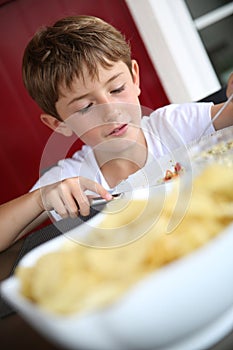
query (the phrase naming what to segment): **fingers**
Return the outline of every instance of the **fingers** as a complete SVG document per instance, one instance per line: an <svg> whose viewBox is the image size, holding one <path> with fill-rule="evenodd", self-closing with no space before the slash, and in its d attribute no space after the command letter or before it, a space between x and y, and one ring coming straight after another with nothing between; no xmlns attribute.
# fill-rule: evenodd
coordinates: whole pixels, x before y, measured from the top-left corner
<svg viewBox="0 0 233 350"><path fill-rule="evenodd" d="M74 218L81 214L82 216L86 216L90 214L90 203L88 197L85 193L86 190L92 191L108 201L112 198L111 194L99 184L93 181L83 177L77 177L75 178L70 178L54 184L45 187L41 189L43 200L45 210L50 210L54 209L62 218L70 217Z"/></svg>
<svg viewBox="0 0 233 350"><path fill-rule="evenodd" d="M63 195L63 201L65 209L67 214L66 216L69 216L73 218L77 217L79 214L79 206L77 202L75 201L73 196L68 192L66 195Z"/></svg>
<svg viewBox="0 0 233 350"><path fill-rule="evenodd" d="M69 185L72 187L72 191L69 196L66 191L63 192L64 196L65 196L64 201L67 206L69 213L70 217L74 217L80 214L83 216L85 216L89 215L90 211L90 204L87 197L80 186L80 185L77 179L74 180L76 181L70 181Z"/></svg>
<svg viewBox="0 0 233 350"><path fill-rule="evenodd" d="M90 202L89 200L90 196L85 195L85 191L88 190L93 192L97 195L98 195L107 200L108 200L112 199L112 195L101 185L93 181L83 177L78 177L77 179L78 183L78 187L76 183L75 183L73 191L73 195L75 200L78 204L79 208L79 211L81 215L85 216L89 215L90 211Z"/></svg>
<svg viewBox="0 0 233 350"><path fill-rule="evenodd" d="M98 195L107 200L111 200L112 199L112 195L101 185L100 184L89 179L83 177L79 177L78 180L80 187L83 191L88 190L93 192Z"/></svg>
<svg viewBox="0 0 233 350"><path fill-rule="evenodd" d="M42 202L43 204L44 209L47 211L55 210L62 218L65 218L69 216L68 212L64 203L60 195L56 184L52 185L46 186L40 189Z"/></svg>

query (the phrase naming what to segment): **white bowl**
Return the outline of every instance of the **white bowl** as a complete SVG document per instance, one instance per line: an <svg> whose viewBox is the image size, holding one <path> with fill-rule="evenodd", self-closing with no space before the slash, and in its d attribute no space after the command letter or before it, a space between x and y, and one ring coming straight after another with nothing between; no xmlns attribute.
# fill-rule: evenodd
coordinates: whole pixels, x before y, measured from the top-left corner
<svg viewBox="0 0 233 350"><path fill-rule="evenodd" d="M233 244L233 225L230 225L227 229L214 239L191 254L164 267L149 275L131 288L115 303L99 311L65 316L60 316L46 312L22 296L19 290L20 282L14 275L1 283L2 296L41 334L56 343L69 349L108 350L157 350L191 350L207 348L215 343L233 329L233 276L232 272L233 260L232 248ZM68 238L64 236L60 236L31 251L20 262L21 266L32 266L40 256L56 250L62 246Z"/></svg>

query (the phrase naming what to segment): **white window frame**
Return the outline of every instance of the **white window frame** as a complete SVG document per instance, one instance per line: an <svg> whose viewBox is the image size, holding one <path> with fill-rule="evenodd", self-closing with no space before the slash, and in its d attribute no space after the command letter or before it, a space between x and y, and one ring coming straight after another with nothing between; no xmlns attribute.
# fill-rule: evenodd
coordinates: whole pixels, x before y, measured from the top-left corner
<svg viewBox="0 0 233 350"><path fill-rule="evenodd" d="M194 22L184 1L185 0L126 0L127 5L136 24L157 73L171 103L179 103L199 100L220 89L221 86L205 48L200 38Z"/></svg>

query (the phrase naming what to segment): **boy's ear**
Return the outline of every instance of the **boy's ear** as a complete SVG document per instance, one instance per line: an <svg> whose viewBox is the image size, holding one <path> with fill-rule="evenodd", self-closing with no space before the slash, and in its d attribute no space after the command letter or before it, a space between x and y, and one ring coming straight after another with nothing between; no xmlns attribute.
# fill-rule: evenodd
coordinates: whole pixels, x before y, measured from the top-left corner
<svg viewBox="0 0 233 350"><path fill-rule="evenodd" d="M139 66L136 60L133 59L132 62L132 72L134 84L137 86L138 90L138 94L139 96L141 92L140 87L140 81L139 70Z"/></svg>
<svg viewBox="0 0 233 350"><path fill-rule="evenodd" d="M73 132L64 122L60 121L54 117L48 114L41 114L40 119L41 117L41 121L47 126L56 132L60 133L67 137L72 136Z"/></svg>

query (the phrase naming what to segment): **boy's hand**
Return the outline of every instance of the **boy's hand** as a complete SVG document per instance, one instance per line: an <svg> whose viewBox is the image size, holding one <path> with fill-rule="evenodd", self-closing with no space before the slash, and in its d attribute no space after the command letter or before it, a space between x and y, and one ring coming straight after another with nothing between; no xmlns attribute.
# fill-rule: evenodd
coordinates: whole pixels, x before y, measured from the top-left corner
<svg viewBox="0 0 233 350"><path fill-rule="evenodd" d="M44 210L54 210L63 218L69 217L75 218L80 214L84 216L89 215L90 211L90 203L88 197L84 191L89 190L99 195L103 198L107 200L113 199L112 198L111 194L99 184L93 181L83 177L74 177L41 188L41 205Z"/></svg>

